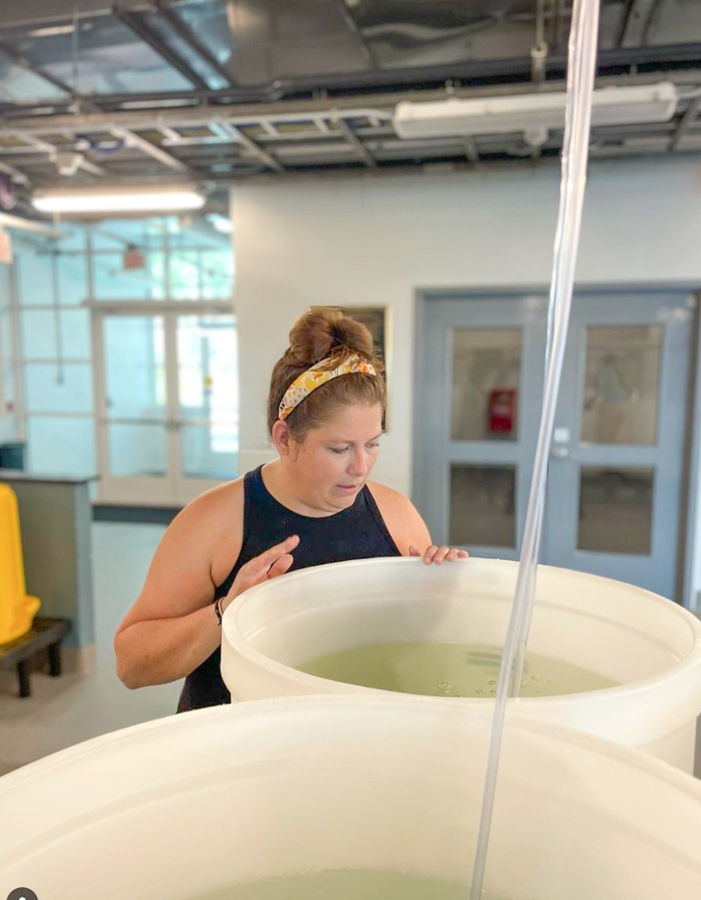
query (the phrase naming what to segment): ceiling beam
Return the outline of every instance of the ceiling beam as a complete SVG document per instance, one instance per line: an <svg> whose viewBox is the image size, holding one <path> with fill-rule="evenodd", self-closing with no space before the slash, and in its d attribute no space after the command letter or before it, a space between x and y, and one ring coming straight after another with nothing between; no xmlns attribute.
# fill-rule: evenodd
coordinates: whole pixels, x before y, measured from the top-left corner
<svg viewBox="0 0 701 900"><path fill-rule="evenodd" d="M266 119L262 119L259 123L269 136L275 139L278 139L282 137L278 130L270 121Z"/></svg>
<svg viewBox="0 0 701 900"><path fill-rule="evenodd" d="M354 149L359 157L365 162L366 166L373 168L378 167L378 163L365 145L358 137L343 117L337 117L336 122L345 139Z"/></svg>
<svg viewBox="0 0 701 900"><path fill-rule="evenodd" d="M20 184L27 186L30 184L29 178L23 172L8 164L0 162L0 171L11 178L14 181Z"/></svg>
<svg viewBox="0 0 701 900"><path fill-rule="evenodd" d="M145 42L171 66L178 71L198 89L208 89L208 85L194 69L162 40L160 36L148 25L140 14L123 8L115 5L113 14L141 40Z"/></svg>
<svg viewBox="0 0 701 900"><path fill-rule="evenodd" d="M150 128L163 124L174 128L205 125L214 118L234 124L252 122L263 117L278 122L305 119L317 121L321 130L335 112L347 117L377 117L390 120L396 103L406 100L420 102L446 99L445 87L435 89L421 89L330 98L319 97L256 103L240 103L149 109L115 110L77 114L31 115L28 111L21 118L6 114L0 121L5 127L40 134L66 130L72 133L106 130L117 126L129 129ZM701 50L699 50L699 69L674 72L648 72L633 76L627 74L598 77L596 87L655 84L662 80L673 81L686 91L701 86ZM462 99L523 95L533 93L533 85L529 83L454 88L450 95ZM546 81L539 89L539 93L562 92L565 86L560 81ZM165 93L151 96L163 99L174 95ZM194 97L191 91L186 96Z"/></svg>
<svg viewBox="0 0 701 900"><path fill-rule="evenodd" d="M172 169L183 172L190 172L189 167L184 163L161 148L130 130L122 127L114 127L109 130L116 137L125 141L127 146L135 147L164 165Z"/></svg>
<svg viewBox="0 0 701 900"><path fill-rule="evenodd" d="M701 108L701 95L693 98L678 125L669 145L669 150L673 152L678 150L683 139L699 116Z"/></svg>
<svg viewBox="0 0 701 900"><path fill-rule="evenodd" d="M99 177L103 177L107 175L107 172L101 167L88 160L83 155L83 159L79 163L79 168L88 173Z"/></svg>
<svg viewBox="0 0 701 900"><path fill-rule="evenodd" d="M464 140L465 155L468 161L474 165L479 167L480 161L480 156L474 138L468 136Z"/></svg>
<svg viewBox="0 0 701 900"><path fill-rule="evenodd" d="M216 134L229 137L229 139L241 145L269 168L279 173L285 172L285 168L279 161L266 151L256 142L241 132L239 128L229 122L217 120L210 122L210 129Z"/></svg>
<svg viewBox="0 0 701 900"><path fill-rule="evenodd" d="M39 138L32 134L28 134L14 130L8 133L31 146L35 151L47 153L51 161L55 161L56 154L63 152L71 153L76 152L72 147L67 147L65 151L54 145ZM84 155L80 154L82 157L78 164L79 168L93 175L101 177L107 174L105 170L86 159Z"/></svg>
<svg viewBox="0 0 701 900"><path fill-rule="evenodd" d="M368 105L358 106L358 98L350 98L344 103L333 101L318 99L280 102L275 104L239 105L230 107L212 106L151 110L121 111L66 115L27 116L21 119L10 118L0 119L0 127L38 134L52 134L62 130L77 134L93 131L103 131L118 127L129 129L153 129L165 124L173 128L207 126L214 122L236 124L256 123L265 117L275 123L322 119L329 120L341 111L343 116L357 118L375 116L387 121L391 120L395 104L400 100L445 99L445 91L422 94L408 94L363 98L363 103L368 100ZM370 101L379 103L376 107L370 105ZM455 92L455 96L464 96L460 92ZM701 85L701 72L698 79Z"/></svg>
<svg viewBox="0 0 701 900"><path fill-rule="evenodd" d="M179 144L182 140L181 135L171 127L159 120L157 120L156 125L157 130L167 139L173 144Z"/></svg>

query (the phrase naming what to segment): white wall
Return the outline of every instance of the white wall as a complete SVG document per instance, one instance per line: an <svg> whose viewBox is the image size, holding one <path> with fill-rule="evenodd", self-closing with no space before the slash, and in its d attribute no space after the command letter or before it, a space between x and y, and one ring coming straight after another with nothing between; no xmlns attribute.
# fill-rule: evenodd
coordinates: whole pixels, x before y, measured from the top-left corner
<svg viewBox="0 0 701 900"><path fill-rule="evenodd" d="M232 193L237 269L237 308L241 362L241 471L269 457L265 420L266 400L271 368L286 346L289 329L297 317L313 304L362 305L386 304L391 308L390 425L375 472L377 479L408 494L411 484L412 402L415 292L418 288L544 285L549 281L559 193L559 171L554 165L477 173L279 181L239 186ZM591 166L578 270L578 283L640 283L684 281L701 282L701 163L695 160L658 158L647 162L617 160Z"/></svg>
<svg viewBox="0 0 701 900"><path fill-rule="evenodd" d="M16 440L18 436L18 426L16 410L10 411L8 403L16 407L15 369L12 310L11 305L11 267L0 262L0 444Z"/></svg>
<svg viewBox="0 0 701 900"><path fill-rule="evenodd" d="M459 174L419 174L358 178L314 178L241 185L232 192L237 272L237 307L241 368L241 472L271 457L266 431L266 400L271 368L286 347L288 331L296 318L311 304L364 305L387 304L391 309L390 407L391 421L374 477L407 494L411 489L415 291L419 288L545 285L549 282L559 194L559 170L545 165ZM685 282L701 285L701 161L692 157L654 158L645 161L614 160L591 165L578 266L578 284L641 284ZM701 588L701 502L692 588Z"/></svg>

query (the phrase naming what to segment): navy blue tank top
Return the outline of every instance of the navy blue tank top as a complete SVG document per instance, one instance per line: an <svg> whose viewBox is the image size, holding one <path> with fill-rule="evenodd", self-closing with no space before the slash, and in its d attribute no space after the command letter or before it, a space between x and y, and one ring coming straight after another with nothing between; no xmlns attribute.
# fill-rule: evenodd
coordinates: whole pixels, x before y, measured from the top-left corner
<svg viewBox="0 0 701 900"><path fill-rule="evenodd" d="M385 524L369 489L364 487L351 507L331 516L316 518L296 514L276 501L265 488L260 467L244 477L244 512L242 549L227 579L216 590L214 600L227 595L240 568L247 562L294 534L299 535L300 543L293 553L294 560L290 571L339 561L401 555ZM202 708L231 702L231 697L220 674L221 649L217 648L215 652L187 677L178 703L178 712Z"/></svg>

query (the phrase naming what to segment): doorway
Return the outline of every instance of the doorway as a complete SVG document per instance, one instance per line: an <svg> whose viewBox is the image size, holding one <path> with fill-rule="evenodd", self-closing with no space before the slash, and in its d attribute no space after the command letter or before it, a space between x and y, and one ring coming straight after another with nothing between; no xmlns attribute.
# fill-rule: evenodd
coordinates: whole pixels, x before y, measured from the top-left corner
<svg viewBox="0 0 701 900"><path fill-rule="evenodd" d="M541 562L628 581L669 597L675 596L680 528L688 379L694 300L688 293L581 293L575 296L552 444ZM423 426L416 431L415 498L435 541L465 547L476 555L516 559L523 533L543 392L547 296L534 293L508 296L436 295L425 298L426 314L419 342L421 364L417 402Z"/></svg>
<svg viewBox="0 0 701 900"><path fill-rule="evenodd" d="M202 492L237 475L238 439L237 403L238 383L236 328L230 302L139 302L92 307L93 344L95 353L96 441L100 472L99 499L101 503L171 507L184 505Z"/></svg>

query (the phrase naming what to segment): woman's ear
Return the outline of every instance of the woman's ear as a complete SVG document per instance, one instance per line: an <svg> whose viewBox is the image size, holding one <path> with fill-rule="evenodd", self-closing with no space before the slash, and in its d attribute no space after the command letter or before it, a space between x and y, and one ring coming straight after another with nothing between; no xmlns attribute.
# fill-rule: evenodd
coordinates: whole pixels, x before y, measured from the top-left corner
<svg viewBox="0 0 701 900"><path fill-rule="evenodd" d="M272 430L272 440L275 447L281 457L290 455L292 438L289 427L285 421L278 419L274 424Z"/></svg>

